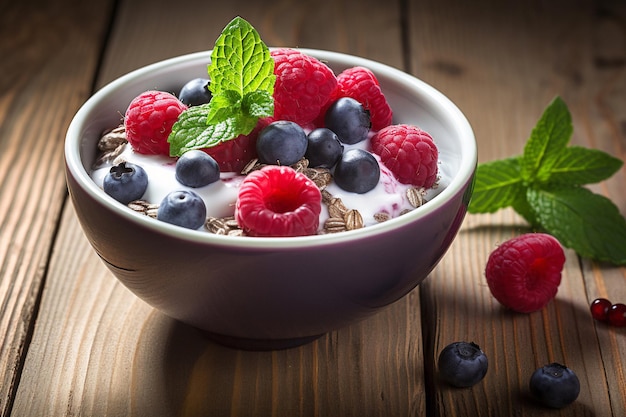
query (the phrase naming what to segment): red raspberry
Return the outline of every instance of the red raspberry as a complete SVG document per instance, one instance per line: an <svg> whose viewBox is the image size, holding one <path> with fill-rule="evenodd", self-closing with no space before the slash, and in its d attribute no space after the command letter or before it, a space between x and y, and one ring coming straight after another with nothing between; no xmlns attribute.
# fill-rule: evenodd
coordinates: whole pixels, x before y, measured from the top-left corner
<svg viewBox="0 0 626 417"><path fill-rule="evenodd" d="M378 81L374 73L367 68L358 66L345 70L337 76L338 83L344 95L355 99L361 103L370 113L372 126L372 130L377 131L392 124L392 110L385 97L381 89Z"/></svg>
<svg viewBox="0 0 626 417"><path fill-rule="evenodd" d="M188 108L171 93L150 90L143 93L132 100L126 111L124 122L127 140L136 152L144 154L156 154L170 156L170 148L167 139L171 131L172 125L177 121L178 115Z"/></svg>
<svg viewBox="0 0 626 417"><path fill-rule="evenodd" d="M237 221L241 228L250 236L282 237L301 236L316 234L319 224L319 217L321 210L321 194L318 188L308 177L287 166L268 165L247 175L240 185L235 211Z"/></svg>
<svg viewBox="0 0 626 417"><path fill-rule="evenodd" d="M337 80L332 70L326 65L317 59L294 49L286 48L281 48L270 51L275 63L275 70L276 80L274 88L274 119L279 120L289 120L297 123L302 126L306 126L314 122L321 111L328 103L337 88Z"/></svg>
<svg viewBox="0 0 626 417"><path fill-rule="evenodd" d="M430 135L416 126L401 124L386 127L376 133L371 139L371 151L380 156L382 162L396 177L401 183L428 188L432 187L437 178L438 166L438 150Z"/></svg>
<svg viewBox="0 0 626 417"><path fill-rule="evenodd" d="M517 312L528 313L540 310L556 296L565 260L565 254L558 240L551 235L540 233L527 233L506 241L493 251L489 257L485 271L487 283L493 296L503 305Z"/></svg>
<svg viewBox="0 0 626 417"><path fill-rule="evenodd" d="M213 157L218 164L221 172L241 172L248 163L257 156L256 147L256 142L259 132L274 120L271 118L261 118L251 133L247 135L240 135L233 139L223 142L218 145L208 148L201 149Z"/></svg>

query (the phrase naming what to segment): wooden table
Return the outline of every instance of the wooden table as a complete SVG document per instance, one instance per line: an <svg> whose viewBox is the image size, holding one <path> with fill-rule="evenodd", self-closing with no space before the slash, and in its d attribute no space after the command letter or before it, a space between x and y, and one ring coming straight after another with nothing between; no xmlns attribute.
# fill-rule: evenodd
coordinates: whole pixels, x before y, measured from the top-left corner
<svg viewBox="0 0 626 417"><path fill-rule="evenodd" d="M543 109L556 94L563 97L573 114L575 144L601 149L623 159L626 152L626 3L620 0L490 1L418 0L388 1L371 0L227 1L38 0L22 2L0 0L0 332L0 416L467 416L626 416L626 329L610 328L591 319L588 305L596 296L626 303L626 269L580 259L569 250L558 297L543 310L529 315L508 313L491 296L482 274L487 257L499 242L528 230L525 222L512 211L468 216L456 241L439 266L420 287L373 318L329 334L303 347L273 352L238 351L216 345L196 331L153 310L118 283L87 244L68 200L63 171L63 136L74 113L95 89L128 71L168 57L211 48L221 29L237 14L254 24L267 44L335 50L374 59L416 75L448 95L469 118L479 142L479 162L518 154ZM471 389L452 389L438 380L434 363L440 349L457 339L477 342L490 358L488 377ZM546 410L529 399L527 384L534 369L555 360L573 368L582 382L579 400L563 410ZM610 197L625 214L624 168L609 180L590 188Z"/></svg>

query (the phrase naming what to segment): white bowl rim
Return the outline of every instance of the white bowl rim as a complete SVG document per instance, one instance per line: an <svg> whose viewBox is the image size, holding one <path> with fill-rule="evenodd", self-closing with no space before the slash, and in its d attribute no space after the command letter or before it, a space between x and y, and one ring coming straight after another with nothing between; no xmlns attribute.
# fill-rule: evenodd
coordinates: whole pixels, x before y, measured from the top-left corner
<svg viewBox="0 0 626 417"><path fill-rule="evenodd" d="M461 158L458 171L447 186L436 196L426 204L406 214L372 226L346 232L295 237L242 237L218 235L206 232L188 229L155 220L146 216L142 216L123 206L102 191L91 178L85 169L80 155L81 131L87 117L102 99L112 94L126 84L163 68L203 60L208 64L210 62L211 50L191 53L159 61L134 70L119 77L100 88L81 106L73 118L68 128L65 143L65 159L67 167L74 179L85 192L111 210L130 221L152 230L177 238L200 243L244 249L272 249L308 247L351 242L364 238L371 238L377 235L391 232L434 212L460 191L472 178L477 164L477 150L475 136L468 120L458 107L445 95L427 83L403 71L382 63L358 56L337 52L316 49L298 48L302 52L312 55L323 61L342 61L349 60L351 66L363 66L378 74L383 74L413 85L427 95L443 109L455 122L455 129L461 136Z"/></svg>

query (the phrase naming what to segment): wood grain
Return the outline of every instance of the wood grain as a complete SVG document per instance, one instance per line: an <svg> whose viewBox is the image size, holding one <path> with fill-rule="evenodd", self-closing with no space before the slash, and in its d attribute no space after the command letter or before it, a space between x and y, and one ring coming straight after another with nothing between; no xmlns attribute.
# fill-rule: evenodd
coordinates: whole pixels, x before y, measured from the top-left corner
<svg viewBox="0 0 626 417"><path fill-rule="evenodd" d="M94 2L87 7L83 2L60 1L53 4L45 2L1 2L0 7L0 117L0 332L4 336L0 342L0 415L6 415L10 407L25 352L27 348L54 237L66 193L63 165L63 142L65 130L73 114L88 96L98 61L98 50L107 22L98 16L107 14L109 7L108 2Z"/></svg>
<svg viewBox="0 0 626 417"><path fill-rule="evenodd" d="M484 262L498 243L529 229L512 210L467 217L460 234L439 266L420 287L379 314L298 348L272 352L240 352L213 343L198 331L162 315L134 296L109 273L87 242L64 192L62 150L63 135L74 112L93 90L129 71L162 59L210 48L225 24L238 14L250 21L269 45L328 49L367 57L412 72L449 96L468 117L477 135L480 162L521 153L525 140L547 103L558 93L572 110L575 144L602 149L624 160L626 154L626 4L610 0L557 0L546 2L427 0L256 1L203 2L199 0L146 2L129 0L84 2L67 0L15 4L0 1L0 223L0 328L5 336L0 345L0 415L18 417L45 416L466 416L626 416L626 332L594 322L587 311L590 301L599 296L626 303L626 269L580 259L570 250L557 298L542 311L526 315L509 313L492 298L483 277ZM463 339L477 341L489 356L490 370L484 381L471 389L455 390L438 381L435 364L438 353L449 342ZM562 411L544 409L528 398L527 383L536 366L560 360L578 372L582 390L578 401ZM590 188L609 197L626 213L625 168L609 180Z"/></svg>
<svg viewBox="0 0 626 417"><path fill-rule="evenodd" d="M626 154L623 122L626 118L624 91L626 80L624 37L625 7L614 2L581 1L571 8L569 2L529 3L492 1L474 2L415 2L411 3L410 41L413 72L443 91L464 111L474 127L479 143L479 162L520 154L525 140L547 104L557 95L562 96L571 110L575 131L571 143L601 149L623 159ZM581 260L570 249L557 299L543 310L529 315L508 313L491 297L483 276L484 266L490 253L498 243L528 230L526 224L510 209L491 215L473 215L468 217L460 234L446 258L421 287L423 322L432 324L424 327L427 370L436 384L431 415L503 415L528 416L548 414L529 400L528 381L535 368L554 361L565 363L577 372L581 381L581 394L575 405L549 415L585 416L592 415L626 415L624 373L626 342L623 329L612 329L594 322L588 313L589 303L599 295L622 301L626 290L625 269ZM490 358L490 370L484 383L466 391L452 390L437 382L433 364L440 349L453 340L472 340L480 344ZM612 198L624 214L626 210L623 188L625 172L623 168L614 177L592 189Z"/></svg>
<svg viewBox="0 0 626 417"><path fill-rule="evenodd" d="M418 296L408 297L374 318L326 336L302 348L279 352L237 352L214 344L197 332L154 311L135 298L109 274L83 238L72 209L67 206L53 255L40 315L15 401L12 415L38 415L44 412L92 415L271 415L275 416L378 415L421 415L425 410L419 308L413 308ZM318 8L315 4L280 2L269 8L235 2L212 8L212 21L226 23L243 9L269 44L322 48L361 54L398 66L403 62L400 39L399 10L391 6L380 11L387 43L397 47L381 49L378 55L367 49L381 42L381 33L372 34L371 41L345 28L363 26L363 15L336 12L355 8L356 3L337 2ZM179 5L164 4L146 11L139 4L124 1L120 6L97 86L134 68L171 56L208 48L221 30L221 26L203 25L204 17L181 12ZM337 27L342 35L319 40L319 25L322 21ZM285 21L285 11L297 14Z"/></svg>

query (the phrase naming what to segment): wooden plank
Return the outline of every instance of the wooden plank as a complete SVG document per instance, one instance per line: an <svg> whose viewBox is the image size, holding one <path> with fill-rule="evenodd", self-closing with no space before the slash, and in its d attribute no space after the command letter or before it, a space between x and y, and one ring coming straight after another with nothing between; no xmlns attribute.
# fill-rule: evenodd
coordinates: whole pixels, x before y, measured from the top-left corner
<svg viewBox="0 0 626 417"><path fill-rule="evenodd" d="M197 332L154 311L123 288L104 267L83 237L71 207L67 206L53 254L38 321L13 410L13 416L53 414L165 416L178 415L368 416L424 415L425 409L419 300L417 291L371 319L330 334L306 346L280 352L242 352L221 347L205 339ZM362 55L396 66L403 65L398 4L379 5L375 0L324 3L300 1L297 8L290 3L277 2L270 7L254 2L236 1L208 6L201 1L189 2L184 7L164 1L153 2L149 9L130 1L121 1L98 86L123 73L154 61L187 52L208 49L226 23L238 14L250 20L270 45L331 49ZM373 26L377 31L363 31L364 25Z"/></svg>
<svg viewBox="0 0 626 417"><path fill-rule="evenodd" d="M109 6L109 1L98 1L66 7L73 2L61 1L51 4L39 1L24 2L2 2L0 21L0 136L0 332L4 336L0 342L0 415L6 415L9 410L29 339L51 247L66 194L63 165L63 143L65 130L71 118L89 92L98 59L98 47L102 40Z"/></svg>
<svg viewBox="0 0 626 417"><path fill-rule="evenodd" d="M461 233L443 262L421 288L423 322L431 325L424 327L427 371L436 387L433 397L429 399L429 411L434 415L513 415L518 416L577 415L626 416L626 387L623 370L626 353L623 331L595 323L588 312L589 303L598 296L609 296L617 301L626 299L625 269L580 260L568 249L563 280L556 300L543 310L529 315L506 312L490 295L483 274L488 255L500 242L528 230L525 223L510 209L491 215L472 215L467 218ZM625 159L626 77L623 21L626 11L623 3L586 1L570 2L460 2L438 1L410 2L411 32L409 36L413 72L451 97L467 115L479 140L479 162L521 154L524 142L545 107L556 94L561 95L571 109L575 128L573 143L601 149ZM483 383L466 390L451 389L437 380L435 362L439 351L447 344L457 340L473 340L484 348L490 359L490 370ZM528 381L535 368L553 361L565 363L576 371L581 381L581 393L577 402L564 410L547 410L532 402L528 393ZM625 169L609 180L591 188L613 199L622 212L626 214L626 200L623 193Z"/></svg>

